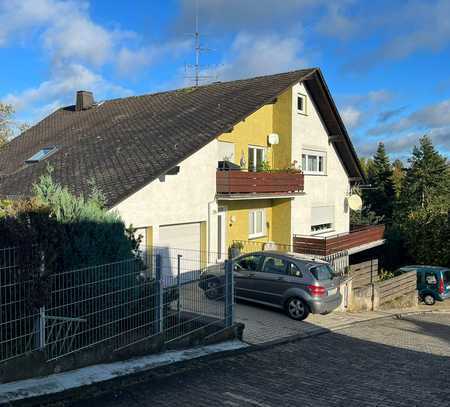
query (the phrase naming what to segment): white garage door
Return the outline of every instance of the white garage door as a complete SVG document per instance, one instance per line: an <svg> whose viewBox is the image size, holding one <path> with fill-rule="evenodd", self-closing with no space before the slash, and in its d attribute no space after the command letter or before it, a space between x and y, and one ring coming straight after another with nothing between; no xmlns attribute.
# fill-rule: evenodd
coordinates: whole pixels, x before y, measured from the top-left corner
<svg viewBox="0 0 450 407"><path fill-rule="evenodd" d="M177 256L182 254L181 263L181 271L184 281L188 276L187 272L192 276L192 271L198 271L200 268L200 262L201 232L200 223L190 223L186 224L180 224L165 226L161 226L159 230L159 240L158 245L162 261L162 268L163 276L167 277L172 276L177 276L178 269L177 265L178 261Z"/></svg>

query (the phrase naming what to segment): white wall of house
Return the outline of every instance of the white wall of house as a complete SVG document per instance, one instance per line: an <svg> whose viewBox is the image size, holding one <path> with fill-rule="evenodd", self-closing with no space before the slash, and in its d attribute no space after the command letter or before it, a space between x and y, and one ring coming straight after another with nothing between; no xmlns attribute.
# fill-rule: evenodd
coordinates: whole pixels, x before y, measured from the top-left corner
<svg viewBox="0 0 450 407"><path fill-rule="evenodd" d="M196 222L208 222L207 230L214 236L216 225L215 214L217 210L217 205L215 201L216 185L216 174L218 151L218 141L214 140L207 145L180 163L180 172L175 175L167 175L150 183L111 209L119 213L127 226L131 224L135 227L153 226L153 244L158 245L160 226ZM217 240L211 239L213 243Z"/></svg>
<svg viewBox="0 0 450 407"><path fill-rule="evenodd" d="M293 107L292 124L293 128L292 161L296 160L301 164L302 153L306 150L324 152L326 153L326 175L305 175L305 195L295 197L292 204L292 234L311 234L311 228L313 208L323 207L323 210L314 210L315 214L330 212L330 207L334 208L333 234L349 231L349 211L345 203L345 199L349 190L349 182L347 173L332 143L329 144L327 130L323 123L311 97L303 84L298 84L293 87L292 95L293 99ZM297 108L297 94L306 95L306 114L298 113Z"/></svg>

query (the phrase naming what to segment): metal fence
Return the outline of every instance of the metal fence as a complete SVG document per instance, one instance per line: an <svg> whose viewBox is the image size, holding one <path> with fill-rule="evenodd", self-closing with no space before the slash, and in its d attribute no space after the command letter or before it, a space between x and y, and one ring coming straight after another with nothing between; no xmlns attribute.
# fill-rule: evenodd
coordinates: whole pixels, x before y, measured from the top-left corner
<svg viewBox="0 0 450 407"><path fill-rule="evenodd" d="M146 253L145 262L134 258L113 263L54 273L47 280L48 296L44 306L37 307L31 302L35 292L39 288L35 280L22 281L19 258L20 248L0 249L0 361L4 361L35 350L44 350L48 361L97 345L106 343L114 349L119 350L161 334L165 342L175 341L204 328L213 333L232 325L234 304L232 267L229 263L207 265L203 263L204 255L200 252L154 247ZM203 272L212 267L219 276L221 295L213 300L207 298L199 283Z"/></svg>
<svg viewBox="0 0 450 407"><path fill-rule="evenodd" d="M295 245L285 244L273 242L242 241L237 240L233 242L236 247L240 246L239 253L243 254L258 251L277 250L275 251L289 252L306 257L305 258L322 260L328 262L338 274L346 275L348 273L349 263L349 258L347 250L340 251L335 253L324 256L306 253L299 253L296 249Z"/></svg>

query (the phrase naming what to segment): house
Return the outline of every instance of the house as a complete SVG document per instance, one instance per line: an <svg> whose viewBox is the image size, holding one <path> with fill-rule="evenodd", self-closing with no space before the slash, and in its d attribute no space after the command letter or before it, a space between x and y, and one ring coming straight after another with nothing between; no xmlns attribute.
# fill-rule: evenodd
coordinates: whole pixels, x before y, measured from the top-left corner
<svg viewBox="0 0 450 407"><path fill-rule="evenodd" d="M78 194L88 193L91 179L105 195L108 208L119 212L125 222L139 228L145 236L145 245L198 251L204 264L226 259L229 246L237 240L259 249L265 244L269 247L293 246L296 251L323 256L343 252L347 263L349 254L364 251L383 243L383 230L379 226L350 231L348 200L352 185L363 182L363 174L355 151L320 70L314 68L229 82L220 82L198 87L95 103L91 92L78 91L75 105L61 108L0 149L0 196L9 198L30 195L33 184L50 164L54 169L54 179Z"/></svg>

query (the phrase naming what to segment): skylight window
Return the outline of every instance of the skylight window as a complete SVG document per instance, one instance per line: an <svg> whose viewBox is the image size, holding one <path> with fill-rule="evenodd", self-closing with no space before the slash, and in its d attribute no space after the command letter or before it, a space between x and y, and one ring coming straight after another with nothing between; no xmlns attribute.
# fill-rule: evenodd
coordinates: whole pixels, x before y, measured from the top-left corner
<svg viewBox="0 0 450 407"><path fill-rule="evenodd" d="M49 156L56 151L56 147L52 146L54 147L46 147L40 150L30 158L25 161L27 163L34 163L39 162L45 159Z"/></svg>

